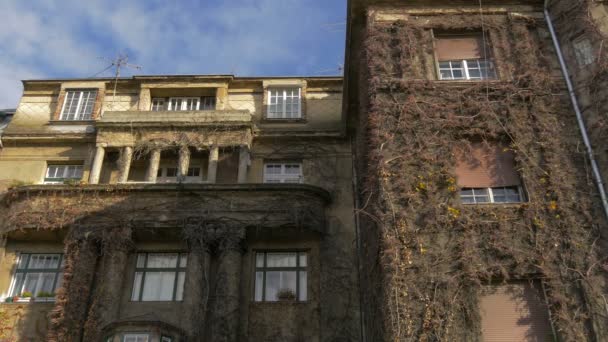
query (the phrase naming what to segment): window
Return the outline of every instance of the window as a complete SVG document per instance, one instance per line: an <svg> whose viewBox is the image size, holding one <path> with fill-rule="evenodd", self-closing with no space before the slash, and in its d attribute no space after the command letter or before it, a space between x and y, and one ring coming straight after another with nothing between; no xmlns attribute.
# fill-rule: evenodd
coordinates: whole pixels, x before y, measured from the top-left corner
<svg viewBox="0 0 608 342"><path fill-rule="evenodd" d="M436 51L438 59L439 76L440 80L479 80L496 78L496 75L493 63L490 57L490 51L488 45L483 43L483 36L479 34L477 35L454 35L438 36L436 43Z"/></svg>
<svg viewBox="0 0 608 342"><path fill-rule="evenodd" d="M165 101L165 99L163 98L156 98L152 99L152 111L162 111L166 110Z"/></svg>
<svg viewBox="0 0 608 342"><path fill-rule="evenodd" d="M172 338L167 336L161 336L161 341L159 342L172 342Z"/></svg>
<svg viewBox="0 0 608 342"><path fill-rule="evenodd" d="M66 92L65 98L59 120L91 120L95 102L97 97L97 90L71 90Z"/></svg>
<svg viewBox="0 0 608 342"><path fill-rule="evenodd" d="M256 252L256 264L255 279L254 300L258 302L267 301L267 302L284 301L307 301L307 267L308 261L306 252Z"/></svg>
<svg viewBox="0 0 608 342"><path fill-rule="evenodd" d="M206 96L201 98L200 110L215 110L216 108L216 98L212 96Z"/></svg>
<svg viewBox="0 0 608 342"><path fill-rule="evenodd" d="M302 173L301 163L266 163L264 169L264 183L301 183L303 178Z"/></svg>
<svg viewBox="0 0 608 342"><path fill-rule="evenodd" d="M187 259L187 254L181 253L138 253L131 301L181 301L183 298L183 292Z"/></svg>
<svg viewBox="0 0 608 342"><path fill-rule="evenodd" d="M157 183L173 183L177 182L178 168L174 167L163 167L158 169L157 176ZM187 175L185 181L190 182L202 181L202 171L201 167L189 167Z"/></svg>
<svg viewBox="0 0 608 342"><path fill-rule="evenodd" d="M524 200L522 185L519 175L515 167L515 160L512 151L501 146L482 143L472 143L470 148L455 149L454 154L456 158L456 167L455 171L460 189L460 196L462 203L468 204L491 203L518 203Z"/></svg>
<svg viewBox="0 0 608 342"><path fill-rule="evenodd" d="M48 165L47 168L44 181L45 184L59 184L63 183L67 180L81 180L83 172L83 165Z"/></svg>
<svg viewBox="0 0 608 342"><path fill-rule="evenodd" d="M62 267L63 269L63 259L62 254L30 254L24 253L19 255L17 267L12 284L11 296L22 296L22 294L27 293L32 297L54 297L57 289L61 287L63 276Z"/></svg>
<svg viewBox="0 0 608 342"><path fill-rule="evenodd" d="M170 98L169 102L168 111L190 111L199 110L200 98L196 97L173 97L175 98Z"/></svg>
<svg viewBox="0 0 608 342"><path fill-rule="evenodd" d="M585 38L579 38L573 41L573 45L577 62L578 62L579 66L585 66L591 64L595 62L595 56L593 52L593 48L591 43L589 39Z"/></svg>
<svg viewBox="0 0 608 342"><path fill-rule="evenodd" d="M461 201L466 204L489 203L517 203L522 202L521 188L517 186L513 186L509 187L483 188L465 188L461 189L460 194Z"/></svg>
<svg viewBox="0 0 608 342"><path fill-rule="evenodd" d="M149 342L149 335L147 334L125 334L123 337L123 342Z"/></svg>
<svg viewBox="0 0 608 342"><path fill-rule="evenodd" d="M267 118L272 119L294 119L301 118L301 88L272 88L268 90L268 109Z"/></svg>

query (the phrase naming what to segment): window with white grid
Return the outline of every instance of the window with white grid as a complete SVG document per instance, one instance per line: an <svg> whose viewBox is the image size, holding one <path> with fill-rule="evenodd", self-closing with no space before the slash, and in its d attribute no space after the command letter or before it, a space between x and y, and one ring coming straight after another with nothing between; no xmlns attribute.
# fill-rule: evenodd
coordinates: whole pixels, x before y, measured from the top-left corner
<svg viewBox="0 0 608 342"><path fill-rule="evenodd" d="M162 111L166 110L166 103L165 98L153 98L152 101L152 105L151 110L154 111Z"/></svg>
<svg viewBox="0 0 608 342"><path fill-rule="evenodd" d="M461 60L443 61L439 62L440 80L475 80L492 79L496 78L494 67L492 61L481 59L473 59L469 60Z"/></svg>
<svg viewBox="0 0 608 342"><path fill-rule="evenodd" d="M467 204L490 203L521 203L523 197L521 187L517 186L511 186L507 187L476 188L464 188L460 190L460 196L462 203Z"/></svg>
<svg viewBox="0 0 608 342"><path fill-rule="evenodd" d="M82 178L83 170L83 165L48 165L47 168L44 181L45 184L54 184L63 183L67 180L79 180Z"/></svg>
<svg viewBox="0 0 608 342"><path fill-rule="evenodd" d="M302 168L300 163L266 163L264 169L264 183L301 183L303 179L302 172Z"/></svg>
<svg viewBox="0 0 608 342"><path fill-rule="evenodd" d="M65 98L59 120L71 121L78 120L91 120L95 102L97 97L97 90L68 90L66 93Z"/></svg>
<svg viewBox="0 0 608 342"><path fill-rule="evenodd" d="M122 342L148 342L150 341L149 336L148 334L133 334L127 333L129 334L124 334L123 337Z"/></svg>
<svg viewBox="0 0 608 342"><path fill-rule="evenodd" d="M297 87L291 87L287 88L272 88L268 89L268 107L267 118L272 119L294 119L301 118L301 88Z"/></svg>
<svg viewBox="0 0 608 342"><path fill-rule="evenodd" d="M169 103L168 110L171 111L188 111L199 110L200 102L200 98L196 97L173 97L169 99Z"/></svg>

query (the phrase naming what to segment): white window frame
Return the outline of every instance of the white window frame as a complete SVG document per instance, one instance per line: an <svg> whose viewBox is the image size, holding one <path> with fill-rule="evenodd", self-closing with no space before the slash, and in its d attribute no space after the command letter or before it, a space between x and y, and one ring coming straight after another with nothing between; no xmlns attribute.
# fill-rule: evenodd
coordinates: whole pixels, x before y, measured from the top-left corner
<svg viewBox="0 0 608 342"><path fill-rule="evenodd" d="M66 89L63 103L61 113L58 120L65 121L81 121L92 120L92 115L95 108L95 103L97 99L98 89ZM66 107L70 98L70 94L74 94L78 93L78 99L72 98L70 102L70 107L77 100L75 112L73 113L73 117L68 117L68 113L65 113ZM90 107L90 112L86 113L83 111L88 107L89 101L93 101ZM90 95L83 102L84 95L86 93ZM94 94L91 98L90 94Z"/></svg>
<svg viewBox="0 0 608 342"><path fill-rule="evenodd" d="M267 111L266 115L267 119L302 119L302 87L296 86L286 86L284 87L269 87L267 91ZM291 112L287 114L287 98L292 99L297 99L298 110L297 113ZM279 110L271 111L272 106L278 106L278 101L273 100L278 98L282 97L282 108ZM288 91L292 91L297 89L297 97L293 96L288 96Z"/></svg>
<svg viewBox="0 0 608 342"><path fill-rule="evenodd" d="M496 73L494 65L492 59L485 59L471 59L438 61L437 64L439 79L442 80L452 81L463 80L481 80L496 79ZM480 62L484 62L488 63L487 73L487 77L483 77L481 70L483 70L481 67ZM469 70L478 68L480 71L480 77L471 77ZM459 78L454 78L454 70L462 70L463 77ZM450 71L452 78L444 78L441 71ZM462 64L462 68L454 68L451 64L455 62ZM449 68L442 68L440 63L449 63ZM469 67L469 63L474 61L477 63L476 67Z"/></svg>
<svg viewBox="0 0 608 342"><path fill-rule="evenodd" d="M470 189L474 191L477 190L487 190L488 192L489 202L477 202L475 198L476 196L475 194L471 195L467 195L464 197L473 198L474 202L468 203L462 202L466 205L487 204L514 204L521 203L525 202L524 198L524 194L522 186L502 186L504 187L499 187L477 188L472 188L468 187L464 189ZM494 195L493 190L496 189L515 188L513 187L517 187L518 194L519 198L519 201L505 202L496 202L494 199ZM459 194L459 197L462 198L462 195ZM477 195L478 198L483 195Z"/></svg>
<svg viewBox="0 0 608 342"><path fill-rule="evenodd" d="M151 105L151 111L165 111L167 107L167 103L166 98L152 98Z"/></svg>
<svg viewBox="0 0 608 342"><path fill-rule="evenodd" d="M273 162L269 161L264 163L264 183L303 183L303 171L301 162ZM300 172L296 180L295 174L290 174L286 173L287 166L295 166L296 164L299 168ZM267 172L269 166L280 166L280 174L272 174Z"/></svg>
<svg viewBox="0 0 608 342"><path fill-rule="evenodd" d="M201 101L200 97L170 97L168 103L167 111L188 111L199 110ZM194 109L189 109L187 104L189 100L191 100L196 101L196 105ZM173 108L173 101L175 100L179 100L181 101L179 105L180 108L176 109L177 108Z"/></svg>
<svg viewBox="0 0 608 342"><path fill-rule="evenodd" d="M72 180L77 181L82 179L83 173L83 164L47 164L44 177L43 184L63 184L67 180ZM57 168L58 173L60 168L64 168L61 172L61 177L49 177L49 173L53 168ZM70 176L70 171L76 171L76 176Z"/></svg>
<svg viewBox="0 0 608 342"><path fill-rule="evenodd" d="M126 333L124 334L123 335L122 342L127 342L127 338L135 338L135 342L141 342L139 341L146 342L150 342L150 334L142 333ZM144 338L144 340L140 340L140 338Z"/></svg>
<svg viewBox="0 0 608 342"><path fill-rule="evenodd" d="M19 253L16 262L15 270L12 275L8 293L11 296L18 296L22 293L26 278L28 273L41 273L40 277L44 273L55 273L55 277L53 283L53 288L52 290L56 295L56 291L61 287L63 279L63 272L65 264L64 255L61 253ZM58 257L58 268L30 268L29 264L32 256L43 257L47 256ZM21 289L16 293L17 281L17 274L23 274L23 278L20 285ZM36 291L33 291L32 296L33 298L37 295ZM20 267L22 262L24 263L24 267ZM54 297L47 299L54 300Z"/></svg>

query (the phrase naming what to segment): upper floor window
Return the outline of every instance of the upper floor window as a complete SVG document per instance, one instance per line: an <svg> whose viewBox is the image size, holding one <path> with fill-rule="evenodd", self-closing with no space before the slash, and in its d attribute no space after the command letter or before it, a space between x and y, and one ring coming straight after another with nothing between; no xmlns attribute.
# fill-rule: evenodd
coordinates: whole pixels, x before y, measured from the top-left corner
<svg viewBox="0 0 608 342"><path fill-rule="evenodd" d="M483 35L479 34L473 35L442 35L437 37L436 42L436 52L438 60L439 78L442 80L479 80L496 78L496 75L493 63L490 57L490 49L484 42Z"/></svg>
<svg viewBox="0 0 608 342"><path fill-rule="evenodd" d="M187 254L181 253L138 253L131 300L134 301L181 301L183 298L183 293L187 262Z"/></svg>
<svg viewBox="0 0 608 342"><path fill-rule="evenodd" d="M307 273L308 261L306 252L256 252L256 262L254 299L256 302L267 301L306 301L308 291Z"/></svg>
<svg viewBox="0 0 608 342"><path fill-rule="evenodd" d="M593 48L590 39L583 37L574 40L573 45L577 62L581 66L585 66L591 64L595 62L595 56L593 52Z"/></svg>
<svg viewBox="0 0 608 342"><path fill-rule="evenodd" d="M300 163L266 163L264 166L264 183L301 183L303 178L302 173L302 167Z"/></svg>
<svg viewBox="0 0 608 342"><path fill-rule="evenodd" d="M123 335L123 338L121 342L149 342L149 335L147 334L134 334L128 333Z"/></svg>
<svg viewBox="0 0 608 342"><path fill-rule="evenodd" d="M206 96L202 97L182 97L160 98L152 98L151 111L183 111L206 110L215 110L216 104L216 98L213 96Z"/></svg>
<svg viewBox="0 0 608 342"><path fill-rule="evenodd" d="M272 119L296 119L301 118L301 87L290 87L286 88L268 88L268 105L267 118Z"/></svg>
<svg viewBox="0 0 608 342"><path fill-rule="evenodd" d="M63 280L63 258L62 254L33 254L23 253L19 255L16 271L13 279L10 294L14 296L24 297L51 298L55 297L56 290L60 288Z"/></svg>
<svg viewBox="0 0 608 342"><path fill-rule="evenodd" d="M47 168L44 181L45 184L62 184L67 180L71 180L76 181L81 180L83 173L83 165L48 165Z"/></svg>
<svg viewBox="0 0 608 342"><path fill-rule="evenodd" d="M518 173L515 168L514 155L510 150L500 146L488 146L482 143L473 143L470 149L455 150L456 160L456 172L458 185L461 187L460 196L462 203L468 204L491 203L517 203L525 201L521 181Z"/></svg>
<svg viewBox="0 0 608 342"><path fill-rule="evenodd" d="M97 97L97 90L67 90L61 113L59 117L60 120L91 120L95 102Z"/></svg>

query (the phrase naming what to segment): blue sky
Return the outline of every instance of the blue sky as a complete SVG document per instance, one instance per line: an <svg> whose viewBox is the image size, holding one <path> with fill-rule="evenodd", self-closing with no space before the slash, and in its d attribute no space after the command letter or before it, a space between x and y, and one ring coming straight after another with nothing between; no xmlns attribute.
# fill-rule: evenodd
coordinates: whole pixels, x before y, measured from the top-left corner
<svg viewBox="0 0 608 342"><path fill-rule="evenodd" d="M128 53L130 62L143 66L142 71L126 70L124 75L141 74L234 74L241 76L276 75L335 75L344 58L346 0L130 0L0 0L0 108L16 107L22 90L20 80L36 78L90 77L102 71L109 64L99 57L113 58L120 52ZM112 76L111 70L97 76Z"/></svg>

